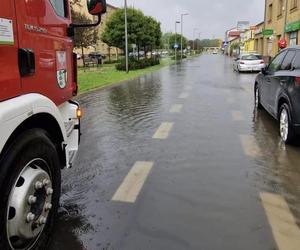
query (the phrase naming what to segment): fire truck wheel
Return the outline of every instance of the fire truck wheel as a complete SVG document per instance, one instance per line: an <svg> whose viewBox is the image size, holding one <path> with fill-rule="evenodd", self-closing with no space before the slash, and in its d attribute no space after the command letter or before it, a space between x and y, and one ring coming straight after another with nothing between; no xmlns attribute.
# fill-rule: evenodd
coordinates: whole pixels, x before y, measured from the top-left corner
<svg viewBox="0 0 300 250"><path fill-rule="evenodd" d="M49 242L54 223L55 215L59 204L61 176L59 158L55 147L45 131L40 129L33 129L25 132L12 143L5 153L0 163L0 250L12 249L14 250L45 249Z"/></svg>

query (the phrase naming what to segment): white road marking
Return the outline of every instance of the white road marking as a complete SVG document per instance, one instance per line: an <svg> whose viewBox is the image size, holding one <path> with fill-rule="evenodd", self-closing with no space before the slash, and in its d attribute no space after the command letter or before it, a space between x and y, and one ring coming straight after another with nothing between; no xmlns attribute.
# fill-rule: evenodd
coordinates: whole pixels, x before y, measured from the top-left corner
<svg viewBox="0 0 300 250"><path fill-rule="evenodd" d="M262 156L261 150L260 149L256 142L254 137L249 135L240 135L240 139L245 155L249 156L250 157L258 157Z"/></svg>
<svg viewBox="0 0 300 250"><path fill-rule="evenodd" d="M175 104L171 107L170 112L171 113L180 113L182 111L183 105L181 104Z"/></svg>
<svg viewBox="0 0 300 250"><path fill-rule="evenodd" d="M242 112L238 111L232 111L231 114L234 121L244 121L245 119Z"/></svg>
<svg viewBox="0 0 300 250"><path fill-rule="evenodd" d="M174 124L173 123L165 122L163 123L162 123L160 127L159 127L155 133L152 138L155 139L167 139L171 130L172 129Z"/></svg>
<svg viewBox="0 0 300 250"><path fill-rule="evenodd" d="M300 230L293 215L292 214L287 203L284 198L278 195L269 193L261 193L260 197L272 230L273 235L279 249L280 250L296 250L300 249Z"/></svg>
<svg viewBox="0 0 300 250"><path fill-rule="evenodd" d="M135 202L148 176L152 168L154 163L152 162L136 162L128 174L125 178L120 186L112 198L112 201L131 203Z"/></svg>
<svg viewBox="0 0 300 250"><path fill-rule="evenodd" d="M178 97L181 99L186 99L188 96L189 98L189 94L185 92L184 92Z"/></svg>

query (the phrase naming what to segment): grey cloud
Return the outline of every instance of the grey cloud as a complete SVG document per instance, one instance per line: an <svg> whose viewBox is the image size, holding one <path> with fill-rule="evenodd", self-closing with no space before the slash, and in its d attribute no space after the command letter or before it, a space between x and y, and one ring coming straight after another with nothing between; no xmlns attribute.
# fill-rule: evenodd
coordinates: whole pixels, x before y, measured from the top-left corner
<svg viewBox="0 0 300 250"><path fill-rule="evenodd" d="M194 27L198 29L197 33L201 32L201 38L210 38L214 37L223 39L225 30L236 26L238 20L243 20L250 21L251 24L257 24L263 20L264 12L264 0L251 0L247 1L243 0L197 0L199 1L193 0L180 1L172 0L153 0L149 1L143 0L128 0L128 5L133 6L144 11L145 14L153 16L162 23L162 28L164 32L169 31L174 31L174 27L175 19L180 20L180 13L189 13L189 16L185 17L184 28L184 35L192 39ZM120 7L124 5L124 0L112 0L107 3Z"/></svg>

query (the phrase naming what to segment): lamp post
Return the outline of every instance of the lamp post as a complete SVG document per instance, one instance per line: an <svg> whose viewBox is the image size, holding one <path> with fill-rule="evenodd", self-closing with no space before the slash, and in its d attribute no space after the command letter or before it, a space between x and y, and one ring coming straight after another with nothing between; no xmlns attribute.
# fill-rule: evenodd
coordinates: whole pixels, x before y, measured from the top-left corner
<svg viewBox="0 0 300 250"><path fill-rule="evenodd" d="M126 62L126 73L130 72L129 71L129 66L128 49L128 31L127 14L127 0L124 0L124 4L125 16L125 48L126 52L125 50Z"/></svg>
<svg viewBox="0 0 300 250"><path fill-rule="evenodd" d="M177 40L177 24L181 23L179 21L175 21L175 43L174 47L175 51L175 61L177 61L177 47L178 49Z"/></svg>
<svg viewBox="0 0 300 250"><path fill-rule="evenodd" d="M183 13L185 14L181 14L181 61L183 58L183 21L184 23L183 17L189 14L187 13Z"/></svg>

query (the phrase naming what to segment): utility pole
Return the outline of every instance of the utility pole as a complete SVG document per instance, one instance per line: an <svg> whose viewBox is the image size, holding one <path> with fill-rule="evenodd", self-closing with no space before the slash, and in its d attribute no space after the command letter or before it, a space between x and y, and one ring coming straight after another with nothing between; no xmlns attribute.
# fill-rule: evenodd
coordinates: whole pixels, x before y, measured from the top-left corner
<svg viewBox="0 0 300 250"><path fill-rule="evenodd" d="M198 34L199 42L199 46L197 43L197 50L200 50L201 42L201 33Z"/></svg>
<svg viewBox="0 0 300 250"><path fill-rule="evenodd" d="M284 8L285 14L284 22L283 33L283 37L281 38L285 39L285 34L286 34L285 30L287 23L288 9L288 0L285 0L285 8L284 6L285 10Z"/></svg>
<svg viewBox="0 0 300 250"><path fill-rule="evenodd" d="M126 73L129 73L129 65L128 50L128 30L127 15L127 0L124 0L125 17L125 47L126 53L125 51L126 59Z"/></svg>
<svg viewBox="0 0 300 250"><path fill-rule="evenodd" d="M181 14L181 61L183 58L183 21L184 23L183 17L189 14L187 13L183 14Z"/></svg>
<svg viewBox="0 0 300 250"><path fill-rule="evenodd" d="M195 54L195 31L199 30L196 28L194 28L193 33L193 50Z"/></svg>
<svg viewBox="0 0 300 250"><path fill-rule="evenodd" d="M179 21L175 21L175 43L174 47L175 51L175 61L177 61L177 47L178 49L177 40L177 24L181 23Z"/></svg>

